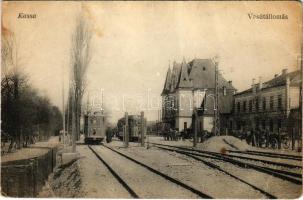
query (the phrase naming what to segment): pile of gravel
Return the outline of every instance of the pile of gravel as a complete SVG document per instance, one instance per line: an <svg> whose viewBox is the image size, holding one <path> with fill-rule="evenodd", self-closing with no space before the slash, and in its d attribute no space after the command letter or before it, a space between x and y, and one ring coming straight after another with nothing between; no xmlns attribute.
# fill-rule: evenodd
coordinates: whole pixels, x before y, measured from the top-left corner
<svg viewBox="0 0 303 200"><path fill-rule="evenodd" d="M235 137L231 136L215 136L211 138L200 144L199 144L198 148L202 150L216 152L221 153L225 153L226 150L235 150L242 151L249 150L252 148L251 146L247 144L245 140L241 140Z"/></svg>

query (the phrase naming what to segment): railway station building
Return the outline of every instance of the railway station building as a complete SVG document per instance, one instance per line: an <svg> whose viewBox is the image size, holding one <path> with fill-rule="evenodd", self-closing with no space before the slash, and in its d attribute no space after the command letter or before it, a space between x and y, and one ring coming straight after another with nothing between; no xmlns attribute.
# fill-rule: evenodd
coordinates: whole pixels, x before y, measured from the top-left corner
<svg viewBox="0 0 303 200"><path fill-rule="evenodd" d="M192 61L188 62L183 61L182 63L173 62L172 69L169 65L167 72L166 78L161 96L162 96L162 122L179 131L187 130L193 128L193 122L194 112L197 111L198 119L196 120L197 124L197 128L199 132L204 130L212 132L214 127L215 101L215 86L216 82L215 75L216 73L215 64L212 59L193 59ZM218 97L220 119L220 123L222 126L226 126L228 122L227 121L229 115L232 111L233 103L233 96L236 91L231 82L226 80L219 72L218 74Z"/></svg>
<svg viewBox="0 0 303 200"><path fill-rule="evenodd" d="M277 74L270 80L264 82L260 76L258 83L255 83L255 79L252 80L252 83L250 88L234 95L234 106L233 113L229 119L230 129L237 131L263 130L272 133L276 133L280 131L291 133L289 132L293 131L296 133L301 133L302 99L301 100L302 86L301 70L290 72L286 69L283 69L279 75Z"/></svg>

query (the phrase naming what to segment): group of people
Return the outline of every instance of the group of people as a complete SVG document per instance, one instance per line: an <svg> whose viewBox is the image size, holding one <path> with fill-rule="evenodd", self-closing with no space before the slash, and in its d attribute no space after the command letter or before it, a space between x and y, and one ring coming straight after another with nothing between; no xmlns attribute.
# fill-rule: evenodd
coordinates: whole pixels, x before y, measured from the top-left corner
<svg viewBox="0 0 303 200"><path fill-rule="evenodd" d="M162 132L164 139L164 140L169 141L175 141L188 139L193 137L194 134L192 133L190 129L189 129L179 132L177 128L173 129L173 128L168 129L170 130L164 131ZM212 132L204 131L199 131L197 134L197 136L198 142L202 142L206 140L214 135Z"/></svg>
<svg viewBox="0 0 303 200"><path fill-rule="evenodd" d="M167 131L163 133L164 139L164 140L169 141L177 141L182 139L183 141L184 139L184 134L181 134L184 132L179 132L178 129L174 129L170 128L169 131Z"/></svg>
<svg viewBox="0 0 303 200"><path fill-rule="evenodd" d="M246 140L247 143L257 147L265 147L280 148L282 143L284 148L288 148L289 146L289 138L290 140L288 133L284 131L278 132L271 132L267 130L259 129L253 129L251 130L244 130L232 131L232 135L241 139L242 140Z"/></svg>

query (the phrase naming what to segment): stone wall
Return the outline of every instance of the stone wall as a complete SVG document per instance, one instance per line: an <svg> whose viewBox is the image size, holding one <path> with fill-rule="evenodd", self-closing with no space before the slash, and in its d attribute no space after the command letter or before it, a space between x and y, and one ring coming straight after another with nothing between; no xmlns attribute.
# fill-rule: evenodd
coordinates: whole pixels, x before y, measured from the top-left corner
<svg viewBox="0 0 303 200"><path fill-rule="evenodd" d="M1 184L2 194L6 196L15 197L36 197L37 195L44 185L46 180L48 179L48 175L52 172L56 164L56 159L57 147L53 148L49 148L49 150L46 154L30 159L19 160L7 162L1 164Z"/></svg>

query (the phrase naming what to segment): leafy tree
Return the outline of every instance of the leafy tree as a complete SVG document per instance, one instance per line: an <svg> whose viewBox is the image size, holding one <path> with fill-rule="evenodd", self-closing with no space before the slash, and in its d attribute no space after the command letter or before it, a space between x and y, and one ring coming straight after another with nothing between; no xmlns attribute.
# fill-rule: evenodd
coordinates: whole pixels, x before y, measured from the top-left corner
<svg viewBox="0 0 303 200"><path fill-rule="evenodd" d="M13 147L15 143L19 149L22 145L27 146L30 139L38 132L40 139L46 139L55 134L62 128L62 117L61 113L57 107L52 105L47 97L40 96L36 90L30 85L28 77L20 69L20 58L18 54L18 49L14 38L14 34L6 30L3 33L3 27L2 30L3 34L1 39L2 43L1 53L2 61L1 86L1 134L3 133L10 138L10 143L9 152Z"/></svg>

